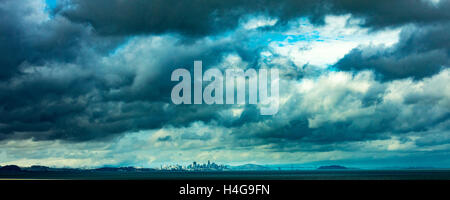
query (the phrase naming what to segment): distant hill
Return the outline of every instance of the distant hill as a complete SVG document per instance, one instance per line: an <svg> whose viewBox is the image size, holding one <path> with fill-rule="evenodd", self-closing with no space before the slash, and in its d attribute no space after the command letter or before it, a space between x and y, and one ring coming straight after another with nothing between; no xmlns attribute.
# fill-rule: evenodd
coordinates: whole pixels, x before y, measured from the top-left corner
<svg viewBox="0 0 450 200"><path fill-rule="evenodd" d="M18 172L22 171L21 168L15 165L6 165L8 166L4 166L0 168L0 172Z"/></svg>
<svg viewBox="0 0 450 200"><path fill-rule="evenodd" d="M254 171L265 170L271 170L269 169L271 168L267 167L261 165L251 164L247 164L243 165L237 166L232 166L231 169L234 170L238 170L247 171L245 170L251 171L256 170Z"/></svg>
<svg viewBox="0 0 450 200"><path fill-rule="evenodd" d="M110 172L140 172L157 171L154 169L148 168L144 168L126 167L104 167L100 168L94 169L92 171Z"/></svg>
<svg viewBox="0 0 450 200"><path fill-rule="evenodd" d="M38 171L42 172L45 171L49 171L50 169L49 167L45 166L34 165L28 168L26 168L23 170L30 171Z"/></svg>
<svg viewBox="0 0 450 200"><path fill-rule="evenodd" d="M137 171L137 169L133 167L101 167L103 168L98 168L94 170L96 171Z"/></svg>
<svg viewBox="0 0 450 200"><path fill-rule="evenodd" d="M316 169L323 170L341 170L348 169L348 168L343 166L337 165L330 165L326 166L321 166L318 168Z"/></svg>
<svg viewBox="0 0 450 200"><path fill-rule="evenodd" d="M15 172L76 172L89 171L94 172L92 171L101 172L140 172L159 171L151 168L146 168L124 167L104 167L93 169L64 168L53 168L45 166L34 166L21 168L15 165L9 165L0 167L0 172L14 173ZM243 164L245 165L234 166L230 166L229 169L237 171L260 171L277 170L281 170L280 166L277 168L268 166L253 164ZM354 169L352 168L348 168L344 166L338 165L328 165L324 166L321 166L316 169L321 170L339 170ZM294 170L294 168L292 167L287 170ZM296 170L300 167L297 167Z"/></svg>

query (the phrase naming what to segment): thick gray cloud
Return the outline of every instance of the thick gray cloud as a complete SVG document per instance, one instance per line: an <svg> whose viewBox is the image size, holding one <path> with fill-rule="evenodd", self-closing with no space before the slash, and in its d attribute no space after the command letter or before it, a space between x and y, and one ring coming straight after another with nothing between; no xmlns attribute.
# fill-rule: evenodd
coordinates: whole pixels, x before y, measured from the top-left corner
<svg viewBox="0 0 450 200"><path fill-rule="evenodd" d="M280 19L279 23L282 24L292 19L305 16L310 18L314 24L322 24L325 15L332 14L351 14L355 17L364 19L361 25L377 29L392 26L397 26L409 23L432 23L450 20L450 16L447 12L450 8L450 1L443 0L436 4L425 0L407 0L391 1L387 0L375 1L327 0L288 0L282 1L260 0L241 1L233 0L228 1L204 0L187 1L167 0L150 0L125 1L117 0L112 1L104 0L99 1L79 0L74 0L69 3L70 7L61 10L62 14L73 21L91 24L100 34L109 35L127 35L153 33L177 32L193 36L198 36L211 34L229 30L235 28L242 16L261 13L276 17Z"/></svg>
<svg viewBox="0 0 450 200"><path fill-rule="evenodd" d="M323 75L316 80L308 80L299 84L290 84L292 88L286 91L291 94L285 104L281 106L279 116L257 122L249 122L235 131L240 137L257 138L267 138L262 143L273 140L280 144L291 142L335 143L341 141L355 141L379 139L384 139L391 135L403 135L407 133L429 131L438 127L443 131L447 130L450 116L446 108L449 104L449 87L444 83L448 81L449 70L445 70L434 76L419 82L413 82L409 80L404 80L396 82L380 83L376 81L371 73L363 72L352 77L351 73L332 73L328 75ZM307 86L306 90L300 89Z"/></svg>
<svg viewBox="0 0 450 200"><path fill-rule="evenodd" d="M202 36L217 33L235 28L238 24L240 17L249 14L265 13L280 14L285 12L279 10L284 8L283 4L263 0L241 1L234 0L228 1L210 1L198 0L192 1L162 0L157 0L147 1L143 0L133 1L109 1L105 0L99 1L92 1L76 0L69 3L72 6L66 9L62 9L61 13L69 19L73 21L87 23L91 24L100 34L107 35L132 35L136 34L177 32L191 36ZM313 1L304 1L301 7L296 7L304 14L311 14L317 9L305 9L307 8L322 7L322 4L312 4Z"/></svg>
<svg viewBox="0 0 450 200"><path fill-rule="evenodd" d="M87 45L100 52L108 51L124 40L113 37L98 37L93 35L90 28L80 24L76 24L57 14L51 18L44 12L45 4L40 1L23 1L5 0L0 3L0 16L2 20L0 23L0 30L1 34L0 41L0 63L2 67L0 71L0 79L8 79L15 75L20 74L20 64L27 63L42 64L48 61L69 62L73 62L81 55L80 48Z"/></svg>
<svg viewBox="0 0 450 200"><path fill-rule="evenodd" d="M448 33L450 30L450 23L448 23L416 27L410 27L404 28L400 35L400 40L395 46L386 48L381 46L368 46L356 48L334 65L340 69L347 70L357 70L372 69L383 75L383 79L389 80L394 79L411 77L418 79L438 73L442 68L446 68L450 66L450 37Z"/></svg>
<svg viewBox="0 0 450 200"><path fill-rule="evenodd" d="M169 102L170 92L173 85L169 78L172 70L179 67L191 68L193 59L201 58L205 54L221 49L225 51L222 44L209 46L204 44L193 44L183 47L177 47L178 43L174 37L160 39L156 38L136 41L129 48L109 57L104 58L100 55L94 54L92 58L69 64L48 62L43 66L23 65L24 70L22 74L3 82L0 89L0 95L4 102L1 108L3 114L0 118L5 125L1 127L1 138L18 138L53 139L84 140L103 138L130 131L158 128L167 123L172 123L181 126L186 123L197 120L209 121L215 116L210 107L181 106L177 107ZM209 63L215 63L214 58L218 59L222 53L218 53L217 58L213 56L203 59ZM174 52L178 52L178 60L171 62L172 56ZM138 47L143 44L147 45L142 52ZM157 56L157 59L147 59L149 55ZM136 56L131 58L125 58L129 55ZM164 44L164 50L161 49Z"/></svg>
<svg viewBox="0 0 450 200"><path fill-rule="evenodd" d="M448 22L450 19L450 14L447 12L450 7L450 1L446 0L442 0L435 3L428 0L405 0L391 1L387 0L375 1L363 1L339 0L335 2L334 10L335 9L345 13L350 13L355 17L361 17L364 19L363 26L370 27L377 29L392 26L397 26L410 23L423 24L430 24L444 22Z"/></svg>

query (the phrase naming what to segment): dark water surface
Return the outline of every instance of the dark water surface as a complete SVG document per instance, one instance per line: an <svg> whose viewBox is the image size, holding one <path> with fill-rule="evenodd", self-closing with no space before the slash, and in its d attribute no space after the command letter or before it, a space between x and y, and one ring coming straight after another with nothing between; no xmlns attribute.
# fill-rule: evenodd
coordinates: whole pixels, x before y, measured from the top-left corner
<svg viewBox="0 0 450 200"><path fill-rule="evenodd" d="M170 179L193 180L201 179L204 180L290 180L450 180L450 170L301 170L299 171L232 171L210 172L168 171L131 172L105 172L91 171L57 172L30 172L0 173L0 179L58 179L81 180L151 180Z"/></svg>

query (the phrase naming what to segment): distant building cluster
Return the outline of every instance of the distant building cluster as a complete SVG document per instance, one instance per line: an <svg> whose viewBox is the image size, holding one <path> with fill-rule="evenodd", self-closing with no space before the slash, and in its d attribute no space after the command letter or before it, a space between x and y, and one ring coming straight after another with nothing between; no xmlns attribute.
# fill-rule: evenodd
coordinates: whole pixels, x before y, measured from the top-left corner
<svg viewBox="0 0 450 200"><path fill-rule="evenodd" d="M219 165L213 162L211 163L208 159L208 163L206 164L199 164L194 161L193 163L187 166L187 169L198 170L223 170L228 168L224 165Z"/></svg>
<svg viewBox="0 0 450 200"><path fill-rule="evenodd" d="M219 171L226 170L229 168L228 167L224 165L220 165L213 162L210 162L208 159L208 162L203 164L200 164L194 161L193 163L186 166L178 165L179 164L171 165L167 165L161 166L161 170L182 171L180 170L197 171Z"/></svg>

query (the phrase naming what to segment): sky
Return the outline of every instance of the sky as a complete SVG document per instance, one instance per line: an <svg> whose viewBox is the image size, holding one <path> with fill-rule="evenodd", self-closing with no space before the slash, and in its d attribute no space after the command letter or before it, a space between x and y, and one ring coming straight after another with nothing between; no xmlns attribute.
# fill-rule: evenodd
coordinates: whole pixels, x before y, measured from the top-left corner
<svg viewBox="0 0 450 200"><path fill-rule="evenodd" d="M167 164L213 161L217 163L235 165L250 163L266 165L285 164L313 165L330 163L363 168L390 167L450 167L450 11L450 0L391 0L368 1L333 0L293 0L277 1L261 0L237 1L196 0L192 1L162 0L0 0L0 112L0 165L16 164L20 166L43 165L57 167L82 167L121 166L154 167ZM205 69L279 69L280 101L278 114L269 116L259 115L259 105L246 104L220 105L174 105L169 97L176 82L170 80L172 71L181 67L192 71L194 60L201 60Z"/></svg>

